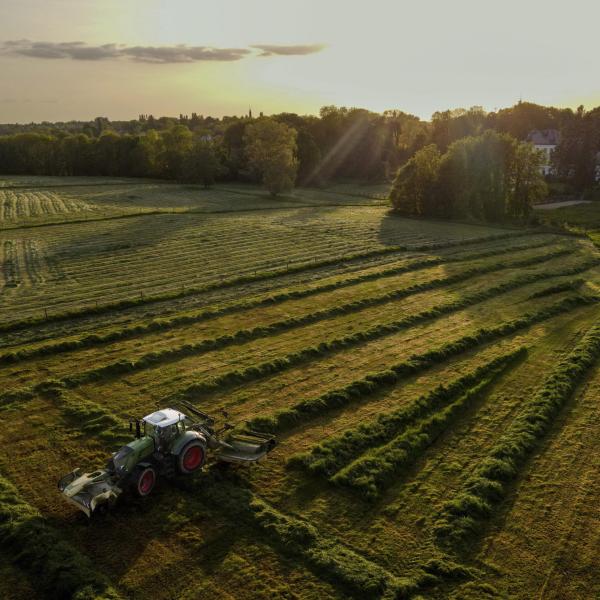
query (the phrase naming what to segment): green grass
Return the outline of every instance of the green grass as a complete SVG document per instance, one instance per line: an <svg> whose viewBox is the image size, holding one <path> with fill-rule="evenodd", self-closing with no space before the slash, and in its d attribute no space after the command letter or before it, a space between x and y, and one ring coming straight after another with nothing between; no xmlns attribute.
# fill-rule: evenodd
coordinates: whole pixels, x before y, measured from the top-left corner
<svg viewBox="0 0 600 600"><path fill-rule="evenodd" d="M596 353L600 287L599 251L585 237L396 218L387 214L380 187L345 184L324 190L300 190L275 201L253 186L218 186L212 190L158 182L103 179L3 178L0 188L11 199L0 223L0 410L2 414L0 466L0 595L8 597L120 597L265 599L275 597L305 599L539 597L583 598L600 588L596 542L600 533L593 509L600 497L595 468L598 445L598 375L590 356ZM219 417L225 407L236 426L277 430L278 445L263 463L225 470L210 464L198 478L163 480L144 502L125 493L113 512L91 524L59 495L55 481L74 468L97 469L130 435L127 421L184 398Z"/></svg>

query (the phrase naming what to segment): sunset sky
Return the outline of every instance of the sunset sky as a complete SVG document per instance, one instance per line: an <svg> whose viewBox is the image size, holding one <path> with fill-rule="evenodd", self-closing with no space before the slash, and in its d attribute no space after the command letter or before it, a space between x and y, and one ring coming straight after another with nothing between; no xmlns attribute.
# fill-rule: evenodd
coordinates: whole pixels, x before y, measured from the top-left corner
<svg viewBox="0 0 600 600"><path fill-rule="evenodd" d="M0 122L88 119L101 115L114 119L136 118L138 114L171 115L195 112L206 115L242 114L247 111L315 113L324 104L359 106L379 111L395 107L428 119L434 110L482 104L486 109L512 105L520 98L546 104L590 107L600 104L600 2L593 0L549 1L527 0L383 1L293 0L0 0Z"/></svg>

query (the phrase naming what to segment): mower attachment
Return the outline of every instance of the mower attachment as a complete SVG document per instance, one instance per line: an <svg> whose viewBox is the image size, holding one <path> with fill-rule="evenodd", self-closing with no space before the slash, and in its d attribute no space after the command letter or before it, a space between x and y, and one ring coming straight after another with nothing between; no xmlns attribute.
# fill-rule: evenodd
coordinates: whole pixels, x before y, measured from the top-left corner
<svg viewBox="0 0 600 600"><path fill-rule="evenodd" d="M217 451L215 457L217 461L233 463L249 463L256 462L266 456L266 454L272 450L276 443L275 439L272 435L251 430L243 433L235 434L230 435L226 441L221 442L221 446Z"/></svg>

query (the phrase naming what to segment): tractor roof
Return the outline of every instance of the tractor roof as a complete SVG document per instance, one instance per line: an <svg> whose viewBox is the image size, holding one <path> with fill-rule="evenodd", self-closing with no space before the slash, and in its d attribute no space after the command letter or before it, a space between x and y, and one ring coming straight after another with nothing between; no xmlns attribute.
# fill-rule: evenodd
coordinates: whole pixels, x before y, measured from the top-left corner
<svg viewBox="0 0 600 600"><path fill-rule="evenodd" d="M186 418L186 415L180 412L170 408L165 408L150 414L144 417L143 420L159 427L163 427L172 425Z"/></svg>

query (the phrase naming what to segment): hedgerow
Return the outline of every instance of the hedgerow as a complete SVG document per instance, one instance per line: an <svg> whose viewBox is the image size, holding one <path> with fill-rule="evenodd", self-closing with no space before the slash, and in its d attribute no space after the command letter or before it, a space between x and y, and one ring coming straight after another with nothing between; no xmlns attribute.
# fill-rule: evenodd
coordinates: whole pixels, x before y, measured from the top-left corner
<svg viewBox="0 0 600 600"><path fill-rule="evenodd" d="M304 466L311 472L329 477L359 456L371 448L383 445L392 439L411 424L454 401L489 375L498 371L526 353L526 348L520 348L512 352L499 356L456 379L447 385L440 385L428 393L421 396L403 408L379 416L374 421L361 424L338 435L327 439L313 447L309 453L298 454L289 459L291 464Z"/></svg>
<svg viewBox="0 0 600 600"><path fill-rule="evenodd" d="M291 428L302 422L310 420L327 411L342 407L360 398L374 394L385 388L393 385L404 378L424 370L435 364L485 343L508 335L542 321L580 306L596 302L598 299L582 296L568 297L535 313L528 313L521 317L492 328L481 328L474 333L443 345L437 349L413 356L384 370L354 381L340 389L329 391L315 398L304 400L288 408L280 410L270 416L253 418L249 423L252 428L275 432Z"/></svg>
<svg viewBox="0 0 600 600"><path fill-rule="evenodd" d="M7 480L0 476L0 539L3 548L9 552L14 562L31 573L31 579L35 587L50 598L71 598L75 600L117 600L121 597L106 578L95 570L90 560L62 539L59 533L46 522L37 510L23 500L14 486Z"/></svg>
<svg viewBox="0 0 600 600"><path fill-rule="evenodd" d="M431 267L448 261L438 257L425 259L379 271L363 274L358 276L316 286L276 294L254 300L241 302L218 308L204 310L198 313L182 315L169 319L160 319L137 325L114 330L104 334L91 334L79 338L46 344L0 354L0 364L9 364L36 357L77 350L131 338L150 333L167 330L225 315L263 306L267 306L290 300L303 298L373 280ZM476 275L507 268L521 267L553 259L568 252L565 248L540 257L531 257L509 264L497 264L474 268L452 277L441 278L399 290L399 297L462 281ZM459 261L478 259L515 250L511 248L497 251L485 251L469 257L463 257ZM376 305L379 302L387 302L395 296L386 299L385 295L367 299L358 308ZM355 309L356 303L351 303L335 308L342 313ZM546 240L539 244L530 245L525 249L533 249L548 245ZM326 318L330 315L324 311L320 311L321 316L315 319ZM371 299L375 304L368 304Z"/></svg>
<svg viewBox="0 0 600 600"><path fill-rule="evenodd" d="M401 252L408 250L406 246L389 246L381 248L323 259L319 261L287 266L283 268L246 274L199 286L193 286L152 295L148 295L72 310L7 323L0 325L0 332L16 331L44 323L62 321L85 316L102 314L148 304L204 293L210 291L232 287L241 284L276 278L284 275L317 269L334 264ZM505 239L536 235L536 231L517 231L478 238L411 246L411 251L431 250L470 245L483 242L498 241Z"/></svg>
<svg viewBox="0 0 600 600"><path fill-rule="evenodd" d="M552 426L554 421L588 371L597 361L600 356L600 325L595 325L574 348L570 354L561 361L532 399L526 403L522 412L513 422L487 455L467 479L458 494L443 506L435 528L436 537L440 545L458 550L463 547L466 541L479 532L483 521L490 517L494 509L505 497L510 483L518 476L523 465Z"/></svg>
<svg viewBox="0 0 600 600"><path fill-rule="evenodd" d="M405 473L426 448L433 444L436 440L459 415L486 391L501 373L517 358L523 356L524 348L508 355L474 385L449 404L413 424L399 435L384 445L369 451L334 475L330 480L334 483L352 487L371 499L377 498L383 489Z"/></svg>

